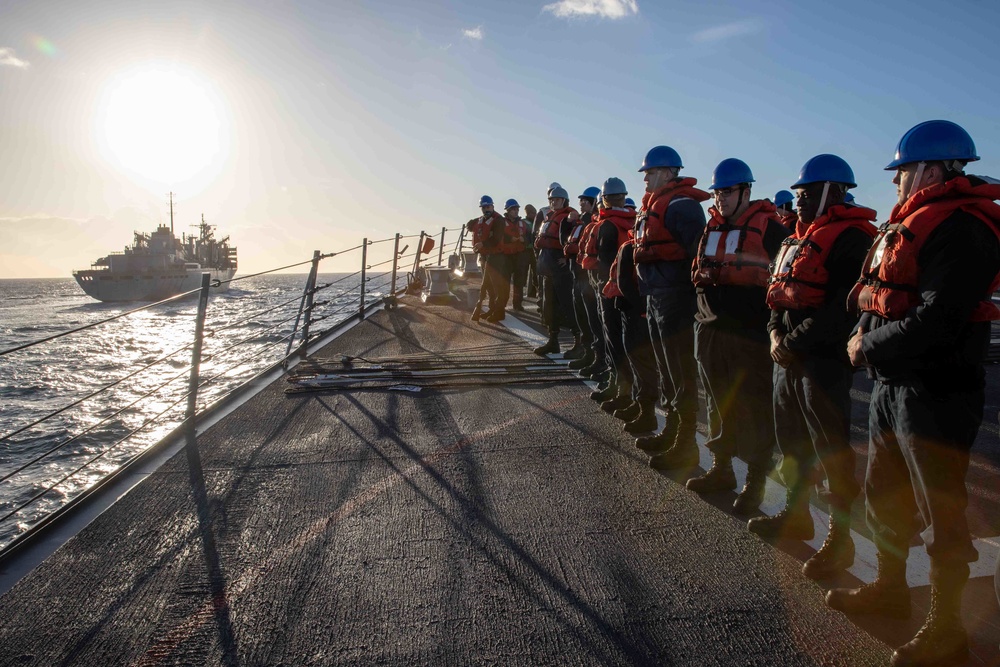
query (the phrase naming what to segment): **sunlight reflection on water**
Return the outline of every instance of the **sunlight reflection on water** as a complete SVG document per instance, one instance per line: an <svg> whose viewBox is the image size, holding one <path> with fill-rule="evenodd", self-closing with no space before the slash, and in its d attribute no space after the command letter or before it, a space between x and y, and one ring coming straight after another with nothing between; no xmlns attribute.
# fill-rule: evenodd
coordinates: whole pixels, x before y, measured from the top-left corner
<svg viewBox="0 0 1000 667"><path fill-rule="evenodd" d="M96 396L2 442L0 449L0 477L10 476L0 482L0 517L42 492L38 500L0 523L0 546L169 433L181 423L184 414L197 300L170 303L0 358L0 438L107 385L116 384ZM283 357L305 279L305 275L268 275L236 283L228 292L214 295L209 302L200 378L212 380L199 389L199 411ZM0 350L114 316L141 304L97 303L82 293L71 278L39 280L0 280ZM332 312L356 301L357 284L347 280L329 299ZM326 329L354 311L350 309L321 323ZM10 474L29 461L48 452L53 452L19 473ZM94 462L70 477L66 476L89 461ZM160 361L148 369L127 378L144 366ZM337 275L325 275L320 280L335 280Z"/></svg>

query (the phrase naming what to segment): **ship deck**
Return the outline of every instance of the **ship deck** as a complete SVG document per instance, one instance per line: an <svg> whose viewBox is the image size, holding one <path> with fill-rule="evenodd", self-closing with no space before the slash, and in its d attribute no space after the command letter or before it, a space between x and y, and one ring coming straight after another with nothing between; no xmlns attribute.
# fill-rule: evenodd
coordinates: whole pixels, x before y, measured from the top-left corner
<svg viewBox="0 0 1000 667"><path fill-rule="evenodd" d="M402 392L379 390L285 394L286 382L277 380L199 438L197 456L178 454L121 499L0 598L0 664L78 665L183 665L474 664L879 665L920 626L921 608L910 622L845 617L824 607L822 587L799 572L814 545L762 542L730 510L733 494L705 500L683 488L683 477L655 473L614 419L597 409L584 382ZM519 341L532 335L532 315L504 326L472 324L465 310L407 300L399 309L377 312L318 353L386 356ZM978 537L997 536L997 382L992 382L987 417L970 476L972 523ZM965 598L965 620L973 635L973 664L1000 665L998 613L991 571L977 571ZM857 447L863 450L865 387L860 376L855 389ZM854 583L871 571L862 561L838 583ZM926 609L928 593L916 570L915 603ZM859 512L853 526L862 541L866 532ZM774 483L768 503L782 494Z"/></svg>

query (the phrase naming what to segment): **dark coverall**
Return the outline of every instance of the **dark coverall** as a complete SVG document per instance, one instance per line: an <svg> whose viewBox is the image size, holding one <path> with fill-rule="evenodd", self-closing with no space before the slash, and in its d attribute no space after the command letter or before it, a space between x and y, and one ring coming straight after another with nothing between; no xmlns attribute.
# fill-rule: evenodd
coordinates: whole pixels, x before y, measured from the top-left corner
<svg viewBox="0 0 1000 667"><path fill-rule="evenodd" d="M541 248L537 252L537 272L542 280L543 292L543 306L542 319L548 330L551 339L557 337L561 328L568 328L575 336L580 334L580 328L576 320L573 302L573 285L574 277L570 263L562 249ZM560 240L564 245L575 223L565 218L560 224ZM540 226L536 224L536 236Z"/></svg>
<svg viewBox="0 0 1000 667"><path fill-rule="evenodd" d="M855 320L846 309L847 296L856 282L872 239L859 229L847 228L838 236L824 264L829 276L828 289L824 304L817 308L772 311L767 330L785 334L784 344L797 358L788 368L773 365L773 404L777 441L782 457L779 469L791 497L801 500L811 484L811 475L818 459L828 479L831 504L837 509L845 512L861 490L855 475L855 457L849 443L850 414L853 371L847 358L846 343Z"/></svg>
<svg viewBox="0 0 1000 667"><path fill-rule="evenodd" d="M691 279L691 259L672 261L641 262L637 264L640 293L647 298L648 325L661 379L660 387L665 408L677 412L679 418L693 431L698 411L697 370L694 348L694 317L696 310L695 292ZM664 225L692 259L697 253L697 247L706 222L706 215L700 203L687 197L678 197L671 201L665 215Z"/></svg>
<svg viewBox="0 0 1000 667"><path fill-rule="evenodd" d="M513 269L513 255L505 254L499 252L495 249L502 243L506 224L502 216L496 215L490 225L490 233L482 240L483 253L485 257L484 276L483 280L490 297L490 312L500 312L505 310L510 294L510 286Z"/></svg>
<svg viewBox="0 0 1000 667"><path fill-rule="evenodd" d="M737 456L753 467L770 470L775 439L774 414L771 402L772 390L772 362L769 351L768 323L771 312L766 303L766 287L725 285L696 287L697 303L695 334L696 355L706 395L709 435L706 445L713 453L727 459ZM773 220L768 223L763 240L764 249L772 261L780 249L781 242L791 233L779 221Z"/></svg>
<svg viewBox="0 0 1000 667"><path fill-rule="evenodd" d="M954 212L931 233L917 258L919 270L918 290L922 303L910 310L902 320L890 321L869 313L862 315L862 349L876 383L872 393L869 417L870 442L866 483L867 521L879 549L904 559L918 529L933 562L965 563L977 560L966 518L967 494L965 479L969 463L969 453L982 420L985 397L984 359L990 342L990 322L968 322L969 315L1000 269L1000 248L993 233L979 219L961 210Z"/></svg>
<svg viewBox="0 0 1000 667"><path fill-rule="evenodd" d="M491 309L496 301L495 291L491 279L491 275L486 268L486 255L481 252L477 252L477 261L480 267L482 274L482 280L478 300L480 305L487 301ZM466 228L470 234L474 233L475 228L482 221L483 217L478 218L473 218L467 222Z"/></svg>
<svg viewBox="0 0 1000 667"><path fill-rule="evenodd" d="M655 352L652 344L646 311L644 307L645 299L640 293L635 271L634 252L634 243L630 241L622 245L618 252L617 281L623 296L614 298L614 308L620 314L624 349L633 376L632 397L635 402L642 404L656 404L660 395Z"/></svg>

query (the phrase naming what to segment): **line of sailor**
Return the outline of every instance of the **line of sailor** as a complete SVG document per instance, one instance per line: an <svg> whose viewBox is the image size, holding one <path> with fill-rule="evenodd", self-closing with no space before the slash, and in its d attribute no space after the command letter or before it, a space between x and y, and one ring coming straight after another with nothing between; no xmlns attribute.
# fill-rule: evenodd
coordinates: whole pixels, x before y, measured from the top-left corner
<svg viewBox="0 0 1000 667"><path fill-rule="evenodd" d="M826 603L842 612L908 617L911 612L905 570L910 541L919 531L931 558L932 606L918 634L893 654L892 665L959 664L968 654L968 637L959 616L961 594L976 554L966 520L968 455L981 421L985 397L984 362L991 320L1000 319L1000 310L990 301L1000 279L1000 184L964 173L965 164L979 159L971 136L957 124L938 120L919 124L904 134L887 169L895 172L898 201L887 222L877 230L875 211L853 202L854 172L843 158L825 153L807 160L789 191L779 191L773 200L750 198L754 177L747 163L731 157L716 166L708 193L693 178L681 177L682 157L669 145L651 148L640 167L646 187L638 212L620 178L612 177L579 195L580 210L569 207L569 193L556 182L548 189L548 203L528 225L512 198L499 216L488 196L480 201L482 216L469 222L475 248L485 259L483 297L490 295L488 321L503 321L511 276L515 274L515 309L520 309L533 235L542 315L550 337L535 353L558 353L561 328L574 335L570 367L600 383L591 396L618 419L657 470L691 470L697 466L697 375L704 387L712 468L687 480L687 488L702 494L734 491L738 484L730 461L737 456L748 464L747 480L734 501L734 512L750 516L760 509L775 442L780 452L779 472L787 488L785 508L775 515L750 518L747 528L765 538L810 540L815 532L808 497L814 485L830 508L830 533L821 548L803 564L804 575L826 581L854 564L854 545L850 532L851 505L861 493L849 438L852 374L863 367L875 381L870 408L870 440L865 487L866 518L878 550L878 577L858 589L830 589ZM657 434L656 404L665 409L666 426ZM713 199L707 220L701 203Z"/></svg>

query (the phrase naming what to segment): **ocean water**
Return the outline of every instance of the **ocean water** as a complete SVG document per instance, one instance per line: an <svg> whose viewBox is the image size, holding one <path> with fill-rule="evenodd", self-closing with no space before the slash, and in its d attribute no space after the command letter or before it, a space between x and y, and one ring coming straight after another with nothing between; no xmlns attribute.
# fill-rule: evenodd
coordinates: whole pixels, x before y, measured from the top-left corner
<svg viewBox="0 0 1000 667"><path fill-rule="evenodd" d="M29 348L0 356L0 547L174 429L184 418L197 302L195 298L158 306ZM238 280L227 291L210 296L200 377L212 380L198 391L199 411L284 356L307 276L303 274L273 274ZM106 319L144 304L99 303L89 297L70 279L0 280L0 351ZM313 326L313 332L324 330L357 311L359 278L328 274L319 276L318 284L341 281L314 296L316 300L328 302L314 313L314 317L329 316ZM16 431L59 409L60 413L20 433ZM383 292L368 291L366 301L377 300ZM369 285L384 283L377 275ZM26 508L10 513L34 498Z"/></svg>

